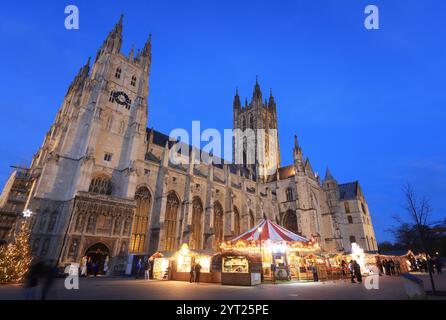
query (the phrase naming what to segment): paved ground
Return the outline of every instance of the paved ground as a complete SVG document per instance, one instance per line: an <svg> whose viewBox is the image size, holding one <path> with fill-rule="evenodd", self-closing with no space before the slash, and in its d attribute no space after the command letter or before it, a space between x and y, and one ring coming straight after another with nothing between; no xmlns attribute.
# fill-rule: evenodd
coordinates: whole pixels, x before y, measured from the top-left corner
<svg viewBox="0 0 446 320"><path fill-rule="evenodd" d="M407 299L402 278L381 276L378 290L367 290L363 284L352 284L347 281L335 281L315 283L300 283L296 282L276 284L265 284L253 287L222 286L218 284L191 284L186 282L168 281L153 281L137 280L126 278L109 278L105 277L93 278L81 278L79 290L65 290L63 279L58 279L54 284L49 299L92 299L117 300L138 299L161 300L165 299L182 300L251 300L274 299L282 300L291 299L309 299L313 300L336 299L363 299L367 300L376 299ZM18 285L11 286L0 286L0 300L25 299L24 289ZM446 275L436 276L437 289L446 291ZM417 275L425 281L426 290L430 289L428 275Z"/></svg>

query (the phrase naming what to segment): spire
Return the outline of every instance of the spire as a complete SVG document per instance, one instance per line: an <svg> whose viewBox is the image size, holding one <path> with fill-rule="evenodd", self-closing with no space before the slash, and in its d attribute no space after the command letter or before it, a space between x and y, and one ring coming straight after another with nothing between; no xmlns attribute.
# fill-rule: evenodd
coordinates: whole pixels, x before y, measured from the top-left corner
<svg viewBox="0 0 446 320"><path fill-rule="evenodd" d="M149 57L151 56L151 42L152 34L150 33L147 41L144 47L142 52L142 56Z"/></svg>
<svg viewBox="0 0 446 320"><path fill-rule="evenodd" d="M121 49L122 43L123 20L124 15L121 15L119 20L112 31L110 32L99 50L96 59L97 60L100 55L105 52L115 53L119 53Z"/></svg>
<svg viewBox="0 0 446 320"><path fill-rule="evenodd" d="M270 94L268 106L269 108L274 109L276 108L276 105L274 97L272 91L272 89L270 89Z"/></svg>
<svg viewBox="0 0 446 320"><path fill-rule="evenodd" d="M324 181L330 180L334 180L334 179L327 165L325 176Z"/></svg>
<svg viewBox="0 0 446 320"><path fill-rule="evenodd" d="M67 94L74 88L76 90L82 86L84 82L88 77L89 76L90 68L91 57L89 57L87 63L81 68L79 70L77 74L71 83L68 89Z"/></svg>
<svg viewBox="0 0 446 320"><path fill-rule="evenodd" d="M129 60L132 60L134 55L134 46L133 44L129 53Z"/></svg>
<svg viewBox="0 0 446 320"><path fill-rule="evenodd" d="M236 88L236 93L234 97L234 100L233 105L234 109L238 109L238 111L241 107L241 104L239 95L238 88Z"/></svg>
<svg viewBox="0 0 446 320"><path fill-rule="evenodd" d="M296 134L294 137L294 147L295 149L299 149L300 147L298 141L298 137Z"/></svg>
<svg viewBox="0 0 446 320"><path fill-rule="evenodd" d="M254 88L253 97L252 101L258 101L260 105L262 102L262 95L260 87L258 80L258 76L256 76L256 83Z"/></svg>

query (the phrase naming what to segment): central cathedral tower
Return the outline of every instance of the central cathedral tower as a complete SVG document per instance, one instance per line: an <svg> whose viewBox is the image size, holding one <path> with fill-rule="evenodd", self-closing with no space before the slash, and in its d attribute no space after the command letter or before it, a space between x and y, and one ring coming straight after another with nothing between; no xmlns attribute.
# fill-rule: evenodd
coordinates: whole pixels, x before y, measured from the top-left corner
<svg viewBox="0 0 446 320"><path fill-rule="evenodd" d="M278 169L281 165L276 104L275 100L271 91L268 99L263 100L262 93L257 77L250 104L246 98L242 107L239 94L237 89L234 99L233 108L233 127L236 132L233 145L233 157L234 161L238 160L238 164L242 163L241 167L242 175L252 178L257 181L262 182L266 182L273 178L277 178ZM237 135L238 129L241 134Z"/></svg>

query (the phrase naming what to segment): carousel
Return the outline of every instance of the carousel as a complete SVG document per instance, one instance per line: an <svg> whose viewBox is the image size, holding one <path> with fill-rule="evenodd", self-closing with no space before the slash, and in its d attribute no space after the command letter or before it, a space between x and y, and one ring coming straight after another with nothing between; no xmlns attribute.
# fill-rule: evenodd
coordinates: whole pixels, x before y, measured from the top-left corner
<svg viewBox="0 0 446 320"><path fill-rule="evenodd" d="M289 281L293 279L302 280L312 280L318 263L320 259L316 259L315 252L320 250L319 245L313 240L309 240L282 227L269 220L263 220L256 226L233 239L221 244L222 256L222 284L230 284L253 285L265 280L270 281L282 280Z"/></svg>

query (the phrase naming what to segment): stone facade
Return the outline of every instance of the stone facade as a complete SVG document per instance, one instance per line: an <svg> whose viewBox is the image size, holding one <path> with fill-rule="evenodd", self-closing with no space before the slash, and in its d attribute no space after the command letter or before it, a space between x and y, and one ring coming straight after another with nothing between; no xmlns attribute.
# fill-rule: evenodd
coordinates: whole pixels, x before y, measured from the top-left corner
<svg viewBox="0 0 446 320"><path fill-rule="evenodd" d="M281 168L279 146L261 146L263 151L258 157L276 156L276 174L269 176L262 175L257 163L250 167L239 165L196 161L199 151L191 147L189 157L182 157L183 164L172 164L169 156L173 143L168 136L147 127L148 115L149 76L151 63L151 46L150 37L142 50L125 56L121 53L122 35L122 17L99 50L90 70L90 60L79 72L70 86L54 122L34 158L30 169L33 176L28 206L34 213L31 219L33 252L37 257L58 260L61 265L81 259L92 246L101 244L111 258L115 271L122 271L128 254L148 255L158 251L177 250L182 243L188 243L191 248L217 250L220 242L229 239L254 226L263 218L268 218L301 235L317 239L325 252L350 251L350 242L357 242L367 251L377 250L376 242L367 203L358 183L339 185L328 171L323 182L313 171L309 159L305 160L296 136L294 151L294 164ZM245 128L252 122L252 128L277 129L277 112L273 95L263 104L260 86L256 80L252 102L242 107L237 93L234 99L234 128Z"/></svg>

